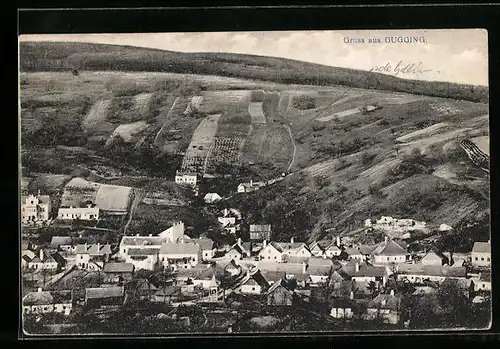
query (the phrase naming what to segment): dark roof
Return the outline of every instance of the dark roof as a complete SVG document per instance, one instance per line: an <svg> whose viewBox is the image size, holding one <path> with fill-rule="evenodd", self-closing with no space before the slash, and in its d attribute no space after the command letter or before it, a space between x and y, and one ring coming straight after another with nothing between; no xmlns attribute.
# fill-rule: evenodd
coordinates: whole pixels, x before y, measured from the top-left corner
<svg viewBox="0 0 500 349"><path fill-rule="evenodd" d="M125 272L130 273L134 271L134 265L131 263L115 262L111 262L106 264L105 263L103 270L104 272L115 273Z"/></svg>
<svg viewBox="0 0 500 349"><path fill-rule="evenodd" d="M381 243L373 250L372 254L377 255L389 256L400 255L404 255L408 254L408 253L405 248L401 246L402 245L394 240L391 239L386 242L385 241Z"/></svg>
<svg viewBox="0 0 500 349"><path fill-rule="evenodd" d="M208 238L201 238L197 239L193 239L193 241L201 246L202 251L208 250L212 250L214 247L214 241Z"/></svg>
<svg viewBox="0 0 500 349"><path fill-rule="evenodd" d="M271 230L271 225L269 224L263 225L251 224L250 227L250 232L262 232L262 231L266 232L270 232Z"/></svg>
<svg viewBox="0 0 500 349"><path fill-rule="evenodd" d="M197 280L211 280L214 276L215 274L216 279L219 279L223 277L225 273L224 269L218 266L213 266L213 265L204 270L198 275L196 277Z"/></svg>
<svg viewBox="0 0 500 349"><path fill-rule="evenodd" d="M409 264L400 264L398 267L398 274L407 274L427 276L435 276L458 277L466 277L466 267L455 267L435 265Z"/></svg>
<svg viewBox="0 0 500 349"><path fill-rule="evenodd" d="M75 247L75 253L78 254L102 255L108 254L108 255L112 253L111 249L111 245L107 244L80 244Z"/></svg>
<svg viewBox="0 0 500 349"><path fill-rule="evenodd" d="M250 284L250 285L254 284L259 285L263 288L267 290L269 286L268 282L266 280L260 272L261 271L257 271L252 274L248 275L242 280L241 285Z"/></svg>
<svg viewBox="0 0 500 349"><path fill-rule="evenodd" d="M57 248L61 245L72 245L73 241L73 238L69 236L53 236L51 240L50 247L53 248Z"/></svg>
<svg viewBox="0 0 500 349"><path fill-rule="evenodd" d="M373 266L363 261L351 260L346 265L339 269L339 274L351 277L362 276L383 277L386 273L386 268L382 266ZM359 266L359 271L356 272L356 264L360 265Z"/></svg>
<svg viewBox="0 0 500 349"><path fill-rule="evenodd" d="M422 257L422 260L427 259L438 259L442 261L444 261L442 260L448 261L448 259L443 253L439 251L434 251L432 250Z"/></svg>
<svg viewBox="0 0 500 349"><path fill-rule="evenodd" d="M289 281L285 279L282 278L276 282L269 288L267 292L270 293L271 293L279 287L280 287L291 293L293 293L293 290L291 286Z"/></svg>
<svg viewBox="0 0 500 349"><path fill-rule="evenodd" d="M159 253L159 249L157 248L129 248L128 253L129 256L143 256L156 255Z"/></svg>
<svg viewBox="0 0 500 349"><path fill-rule="evenodd" d="M124 295L124 290L123 286L117 287L118 286L113 286L111 287L88 288L86 288L86 298L89 299L97 299L106 298L123 297Z"/></svg>
<svg viewBox="0 0 500 349"><path fill-rule="evenodd" d="M177 295L181 293L181 288L178 286L168 286L164 287L160 287L155 294L155 295L160 296L168 296Z"/></svg>

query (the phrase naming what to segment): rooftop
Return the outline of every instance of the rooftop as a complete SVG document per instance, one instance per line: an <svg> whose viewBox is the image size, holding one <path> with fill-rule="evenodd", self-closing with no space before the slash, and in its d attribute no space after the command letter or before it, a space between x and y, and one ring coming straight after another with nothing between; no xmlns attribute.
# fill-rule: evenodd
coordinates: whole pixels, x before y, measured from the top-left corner
<svg viewBox="0 0 500 349"><path fill-rule="evenodd" d="M200 245L196 243L187 242L185 243L163 243L160 248L159 253L167 255L196 255L201 251Z"/></svg>
<svg viewBox="0 0 500 349"><path fill-rule="evenodd" d="M391 256L400 255L404 255L408 254L408 253L404 247L398 242L394 240L391 239L386 242L385 241L381 243L373 250L372 254L375 255Z"/></svg>
<svg viewBox="0 0 500 349"><path fill-rule="evenodd" d="M120 297L124 296L124 290L123 286L118 287L114 286L110 287L90 288L86 288L86 298L89 299L94 299L109 298Z"/></svg>
<svg viewBox="0 0 500 349"><path fill-rule="evenodd" d="M57 292L53 291L52 292L46 291L40 291L36 292L29 292L23 299L23 305L31 306L34 305L40 305L59 304L69 302L71 302L72 297L71 295L71 291L61 291Z"/></svg>
<svg viewBox="0 0 500 349"><path fill-rule="evenodd" d="M103 270L105 272L111 273L128 272L133 272L134 270L134 265L131 263L114 262L110 262L110 263L105 264Z"/></svg>
<svg viewBox="0 0 500 349"><path fill-rule="evenodd" d="M121 241L121 244L130 246L137 245L150 245L148 246L155 245L160 245L166 240L158 236L124 236Z"/></svg>
<svg viewBox="0 0 500 349"><path fill-rule="evenodd" d="M461 277L465 278L467 273L465 267L454 267L434 265L425 265L418 263L420 264L399 264L398 269L398 274L409 274L427 276L438 276L457 277Z"/></svg>
<svg viewBox="0 0 500 349"><path fill-rule="evenodd" d="M400 308L400 298L394 295L388 294L379 294L379 295L375 297L372 301L368 303L368 308L374 308L389 309L395 311L399 310Z"/></svg>
<svg viewBox="0 0 500 349"><path fill-rule="evenodd" d="M490 241L486 242L475 242L472 249L472 252L477 253L491 253L491 245Z"/></svg>
<svg viewBox="0 0 500 349"><path fill-rule="evenodd" d="M128 251L128 255L131 256L143 256L156 255L158 254L160 249L158 248L130 248Z"/></svg>

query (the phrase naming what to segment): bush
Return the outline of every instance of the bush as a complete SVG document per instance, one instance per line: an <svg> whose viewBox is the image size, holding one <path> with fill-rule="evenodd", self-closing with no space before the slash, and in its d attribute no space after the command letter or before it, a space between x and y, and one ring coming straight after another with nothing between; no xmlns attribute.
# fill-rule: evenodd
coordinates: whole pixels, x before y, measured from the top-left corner
<svg viewBox="0 0 500 349"><path fill-rule="evenodd" d="M315 99L309 96L303 95L296 97L293 98L294 108L302 110L312 109L315 108L316 102L315 104Z"/></svg>
<svg viewBox="0 0 500 349"><path fill-rule="evenodd" d="M363 153L361 156L361 163L366 166L367 165L371 164L376 156L376 154L370 153Z"/></svg>

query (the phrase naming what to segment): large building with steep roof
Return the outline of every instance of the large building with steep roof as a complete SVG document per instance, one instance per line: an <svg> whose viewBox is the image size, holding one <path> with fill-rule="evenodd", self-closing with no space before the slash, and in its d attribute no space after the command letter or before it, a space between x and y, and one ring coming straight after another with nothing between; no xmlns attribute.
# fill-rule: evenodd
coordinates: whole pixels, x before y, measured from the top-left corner
<svg viewBox="0 0 500 349"><path fill-rule="evenodd" d="M486 267L491 265L491 243L489 239L487 242L475 242L472 249L471 254L471 262L473 266Z"/></svg>
<svg viewBox="0 0 500 349"><path fill-rule="evenodd" d="M373 264L378 264L382 265L403 263L409 260L410 256L403 243L386 237L385 241L379 244L371 253L371 257L370 259Z"/></svg>

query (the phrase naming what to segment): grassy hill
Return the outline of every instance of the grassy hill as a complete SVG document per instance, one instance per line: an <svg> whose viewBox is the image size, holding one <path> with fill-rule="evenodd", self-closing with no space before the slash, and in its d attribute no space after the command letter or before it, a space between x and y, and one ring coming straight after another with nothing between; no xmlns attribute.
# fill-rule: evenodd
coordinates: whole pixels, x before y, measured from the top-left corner
<svg viewBox="0 0 500 349"><path fill-rule="evenodd" d="M83 43L57 42L20 42L20 63L21 71L66 71L70 69L87 70L101 70L167 72L216 75L270 81L287 84L308 84L322 86L338 85L363 88L404 92L434 96L485 102L488 98L488 91L486 87L439 82L427 82L415 80L407 80L382 74L297 61L288 59L228 53L185 53L124 46Z"/></svg>
<svg viewBox="0 0 500 349"><path fill-rule="evenodd" d="M310 240L337 235L350 235L363 228L364 219L386 215L423 220L434 226L445 223L456 228L451 234L438 234L441 245L467 250L475 239L487 240L489 235L489 175L475 166L459 144L466 139L482 139L489 134L488 103L436 97L434 93L408 94L386 85L390 90L354 87L374 75L381 83L406 80L276 58L226 54L189 54L106 45L58 43L21 43L21 111L23 175L42 173L89 176L89 169L99 167L118 169L123 175L120 184L141 187L142 176L171 179L185 161L188 148L194 144L193 137L209 137L197 127L215 114L219 115L209 147L193 153L205 154L211 171L221 171L232 178L212 180L210 190L226 195L241 181L274 178L288 171L292 172L285 180L248 195L235 195L225 204L241 209L248 222L272 223L276 239ZM200 232L211 224L217 212L196 216L197 209L141 204L131 226L136 229L149 220L148 231L155 231L155 218L166 223L182 218ZM304 79L302 74L325 75L322 69L338 72L332 83ZM482 90L462 87L460 95ZM198 109L193 107L193 97L201 103ZM227 156L227 163L212 161ZM72 74L71 67L77 67L78 75ZM433 90L432 83L421 83ZM176 191L168 189L173 198Z"/></svg>

